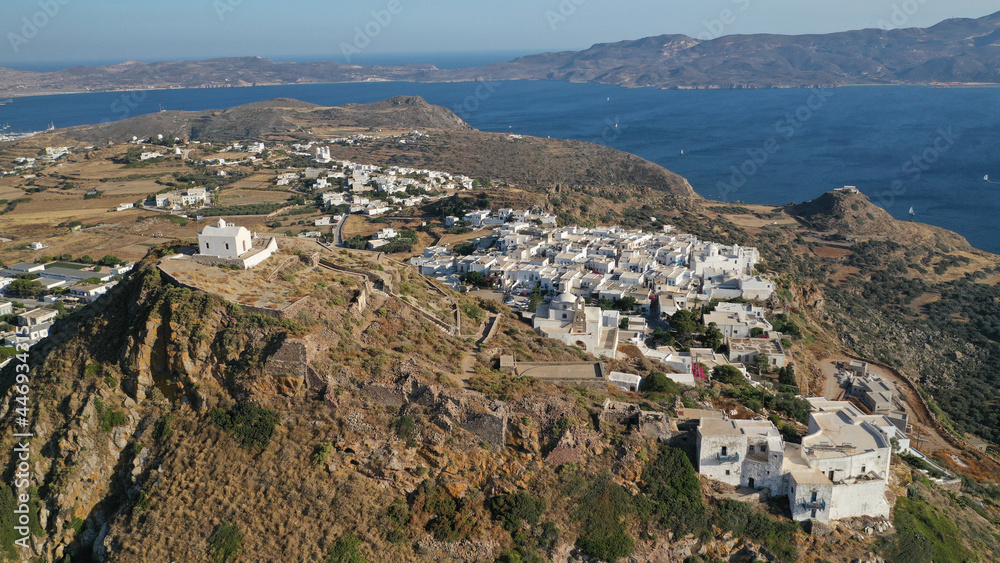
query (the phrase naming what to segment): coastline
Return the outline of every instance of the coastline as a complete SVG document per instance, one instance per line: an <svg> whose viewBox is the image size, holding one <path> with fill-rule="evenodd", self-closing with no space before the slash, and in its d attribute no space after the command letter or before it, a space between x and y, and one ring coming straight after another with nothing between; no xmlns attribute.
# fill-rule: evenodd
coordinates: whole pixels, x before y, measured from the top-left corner
<svg viewBox="0 0 1000 563"><path fill-rule="evenodd" d="M807 90L815 88L828 89L871 87L922 87L948 89L971 88L1000 88L1000 83L867 83L828 85L811 84L805 85L736 86L731 85L669 86L650 85L646 86L620 83L529 78L482 79L494 83L516 82L554 82L570 84L588 84L618 87L628 89L637 89L648 88L669 91L730 90ZM436 80L364 79L366 80L319 82L289 82L257 83L246 85L212 86L208 85L192 86L167 85L147 88L79 89L72 89L56 91L46 90L19 92L0 89L0 98L16 99L49 96L110 93L148 92L174 90L204 90L286 86L330 85L345 84L380 83L447 84L473 83L478 81L468 79Z"/></svg>

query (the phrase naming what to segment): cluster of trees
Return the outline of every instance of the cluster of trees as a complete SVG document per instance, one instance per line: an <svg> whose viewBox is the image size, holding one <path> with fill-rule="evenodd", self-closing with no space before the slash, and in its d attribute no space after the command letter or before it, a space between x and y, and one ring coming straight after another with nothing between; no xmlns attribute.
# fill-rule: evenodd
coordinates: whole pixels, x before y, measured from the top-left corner
<svg viewBox="0 0 1000 563"><path fill-rule="evenodd" d="M141 155L145 151L143 147L131 147L127 149L126 153L111 160L117 164L121 164L132 168L149 165L158 159L151 159L145 161L141 160Z"/></svg>
<svg viewBox="0 0 1000 563"><path fill-rule="evenodd" d="M490 287L492 284L492 279L479 272L468 272L459 276L460 281L465 284L472 285L478 287Z"/></svg>
<svg viewBox="0 0 1000 563"><path fill-rule="evenodd" d="M603 310L617 310L626 313L631 313L636 309L638 302L634 297L629 296L624 298L615 300L605 299L600 299L598 302L598 306Z"/></svg>
<svg viewBox="0 0 1000 563"><path fill-rule="evenodd" d="M705 326L701 324L701 314L685 309L681 309L671 316L669 323L669 331L658 327L653 330L652 338L655 344L664 344L674 346L682 350L698 347L710 348L716 351L722 351L724 347L724 336L715 323Z"/></svg>
<svg viewBox="0 0 1000 563"><path fill-rule="evenodd" d="M44 290L44 286L36 280L24 278L19 278L9 284L6 289L7 294L17 297L28 299L33 299L38 297Z"/></svg>
<svg viewBox="0 0 1000 563"><path fill-rule="evenodd" d="M808 415L811 410L809 402L792 393L784 392L773 394L761 389L752 387L749 381L739 370L730 365L719 365L714 368L712 372L713 379L733 387L724 393L738 400L748 408L756 412L762 412L764 408L779 412L788 417L803 423L808 422ZM790 375L794 382L794 368L787 369L783 368L786 379Z"/></svg>
<svg viewBox="0 0 1000 563"><path fill-rule="evenodd" d="M665 393L673 395L679 394L680 390L676 382L667 377L663 372L652 372L641 381L640 391L646 393Z"/></svg>
<svg viewBox="0 0 1000 563"><path fill-rule="evenodd" d="M414 231L401 231L397 237L386 244L378 248L379 252L392 253L411 252L417 238L417 233ZM347 248L362 250L366 249L370 239L357 235L343 241L343 245Z"/></svg>
<svg viewBox="0 0 1000 563"><path fill-rule="evenodd" d="M470 242L466 241L466 242L459 243L454 246L453 251L458 255L463 256L467 256L473 254L477 248L477 244Z"/></svg>
<svg viewBox="0 0 1000 563"><path fill-rule="evenodd" d="M365 238L359 235L356 235L343 241L343 246L347 248L359 250L363 250L367 248L368 239Z"/></svg>
<svg viewBox="0 0 1000 563"><path fill-rule="evenodd" d="M796 339L800 339L802 336L801 331L797 324L791 320L787 313L782 313L768 320L776 332L780 332L789 337Z"/></svg>

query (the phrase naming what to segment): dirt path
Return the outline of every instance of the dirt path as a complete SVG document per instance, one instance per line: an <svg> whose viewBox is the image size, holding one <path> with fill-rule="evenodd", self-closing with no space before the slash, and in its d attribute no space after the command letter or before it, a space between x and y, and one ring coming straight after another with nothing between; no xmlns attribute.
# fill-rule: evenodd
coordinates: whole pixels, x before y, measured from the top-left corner
<svg viewBox="0 0 1000 563"><path fill-rule="evenodd" d="M467 383L470 379L476 375L474 368L476 364L483 345L494 324L499 322L499 315L492 315L487 321L481 325L481 329L476 338L476 348L464 357L461 364L461 378L463 383Z"/></svg>

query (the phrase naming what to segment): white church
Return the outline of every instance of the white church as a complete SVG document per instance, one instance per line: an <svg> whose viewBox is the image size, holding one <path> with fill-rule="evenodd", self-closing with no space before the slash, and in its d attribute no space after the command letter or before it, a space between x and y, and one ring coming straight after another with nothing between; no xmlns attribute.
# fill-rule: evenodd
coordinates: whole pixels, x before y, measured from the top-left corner
<svg viewBox="0 0 1000 563"><path fill-rule="evenodd" d="M244 269L249 269L261 263L271 256L278 248L275 237L259 238L244 227L229 223L220 218L217 224L213 226L207 226L199 235L199 254L205 257L223 259L240 266Z"/></svg>
<svg viewBox="0 0 1000 563"><path fill-rule="evenodd" d="M599 307L587 306L584 298L570 293L564 293L554 299L547 307L541 305L533 321L533 327L542 336L559 340L570 346L576 345L597 356L615 357L619 342L619 333L620 313L616 311L602 311Z"/></svg>

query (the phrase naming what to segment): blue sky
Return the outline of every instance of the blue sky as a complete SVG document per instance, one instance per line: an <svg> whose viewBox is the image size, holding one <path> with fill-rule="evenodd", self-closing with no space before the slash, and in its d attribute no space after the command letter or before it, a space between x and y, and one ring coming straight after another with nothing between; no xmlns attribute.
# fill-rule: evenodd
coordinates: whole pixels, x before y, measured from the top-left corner
<svg viewBox="0 0 1000 563"><path fill-rule="evenodd" d="M504 51L506 55L585 48L593 44L677 32L703 38L732 33L820 33L881 26L923 27L951 17L981 17L1000 9L995 0L690 0L684 2L665 0L437 0L356 0L352 1L290 0L281 3L256 0L6 0L0 30L6 38L0 45L0 66L26 67L40 63L142 60L200 59L223 56L261 56L283 60L346 60L345 51L353 53L353 62L384 62L394 59L386 54L409 53L406 63L422 59L413 53Z"/></svg>

